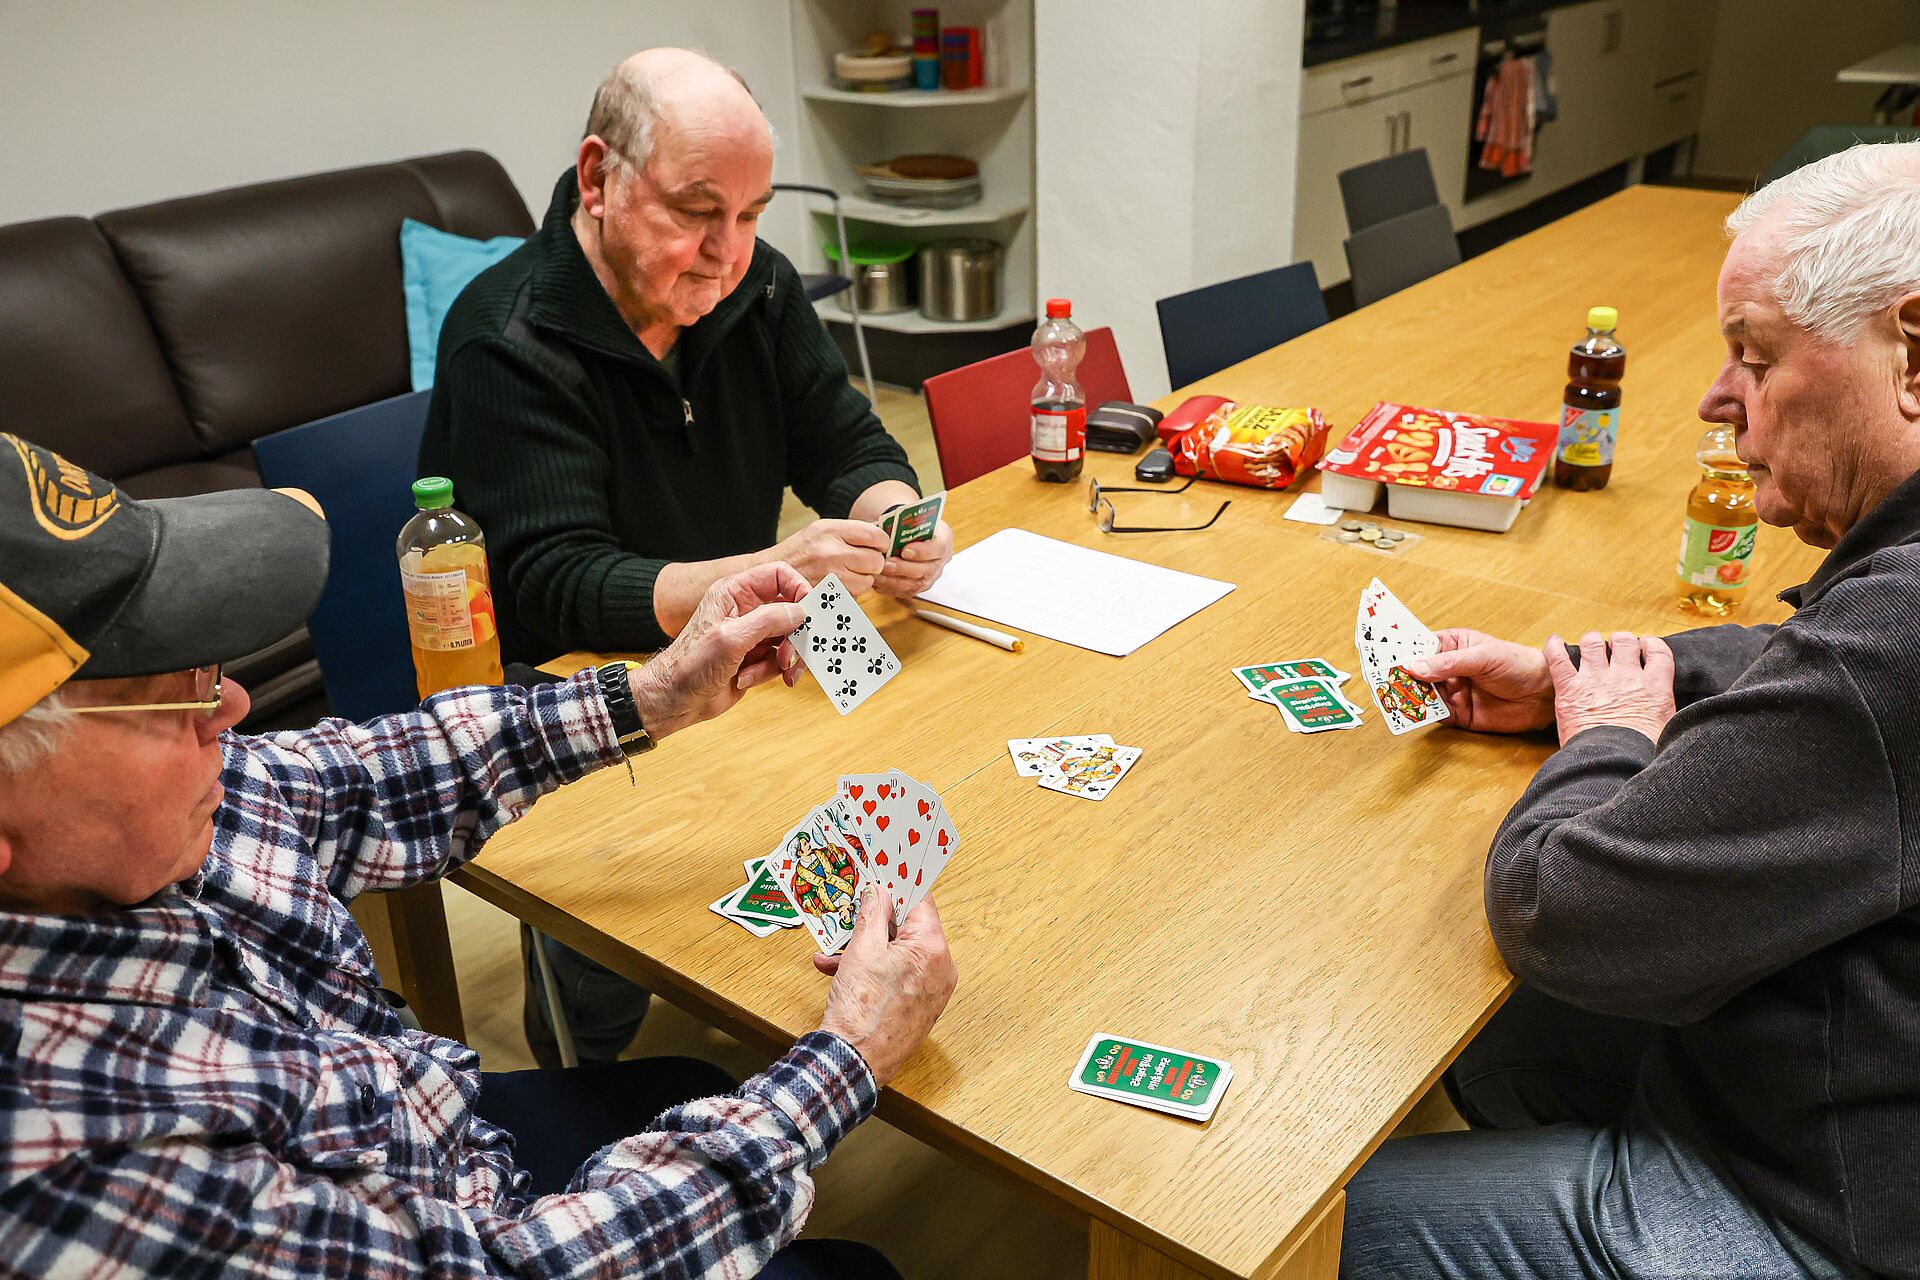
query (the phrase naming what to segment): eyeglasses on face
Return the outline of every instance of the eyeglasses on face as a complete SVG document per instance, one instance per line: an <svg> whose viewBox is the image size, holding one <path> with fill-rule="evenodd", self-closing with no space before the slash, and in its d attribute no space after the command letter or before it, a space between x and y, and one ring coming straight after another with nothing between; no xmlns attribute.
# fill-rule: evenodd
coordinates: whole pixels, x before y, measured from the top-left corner
<svg viewBox="0 0 1920 1280"><path fill-rule="evenodd" d="M221 664L215 663L195 668L183 674L192 676L192 700L154 703L75 706L67 709L77 714L88 714L190 710L199 712L206 717L211 717L222 703L223 695Z"/></svg>
<svg viewBox="0 0 1920 1280"><path fill-rule="evenodd" d="M1154 526L1122 526L1115 523L1116 515L1112 502L1106 495L1113 493L1131 493L1180 494L1192 487L1196 478L1189 478L1186 483L1175 489L1104 486L1096 479L1090 481L1088 492L1088 511L1095 515L1098 527L1108 534L1200 531L1211 527L1230 505L1230 500L1223 501L1210 519L1201 525L1168 527Z"/></svg>

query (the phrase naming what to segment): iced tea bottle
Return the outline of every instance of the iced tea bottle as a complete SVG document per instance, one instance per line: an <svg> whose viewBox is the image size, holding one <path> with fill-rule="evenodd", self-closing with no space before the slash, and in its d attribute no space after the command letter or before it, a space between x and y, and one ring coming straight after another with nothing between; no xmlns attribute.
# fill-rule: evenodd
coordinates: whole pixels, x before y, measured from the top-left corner
<svg viewBox="0 0 1920 1280"><path fill-rule="evenodd" d="M450 688L504 683L483 533L476 522L453 508L453 485L446 477L425 477L413 483L412 492L419 510L400 531L397 544L418 692L422 698Z"/></svg>
<svg viewBox="0 0 1920 1280"><path fill-rule="evenodd" d="M1714 617L1725 616L1736 608L1748 585L1758 523L1754 500L1754 482L1735 452L1734 431L1726 425L1716 425L1703 434L1695 452L1703 474L1689 495L1678 565L1678 602L1684 610Z"/></svg>
<svg viewBox="0 0 1920 1280"><path fill-rule="evenodd" d="M1084 464L1086 396L1077 378L1077 367L1085 352L1085 335L1071 318L1071 301L1057 298L1046 302L1046 320L1038 327L1030 345L1042 373L1031 395L1031 455L1039 480L1064 484L1079 478Z"/></svg>
<svg viewBox="0 0 1920 1280"><path fill-rule="evenodd" d="M1589 309L1586 335L1571 348L1554 469L1554 484L1578 491L1604 489L1610 478L1618 432L1622 394L1620 387L1627 355L1614 334L1619 319L1616 308L1602 306Z"/></svg>

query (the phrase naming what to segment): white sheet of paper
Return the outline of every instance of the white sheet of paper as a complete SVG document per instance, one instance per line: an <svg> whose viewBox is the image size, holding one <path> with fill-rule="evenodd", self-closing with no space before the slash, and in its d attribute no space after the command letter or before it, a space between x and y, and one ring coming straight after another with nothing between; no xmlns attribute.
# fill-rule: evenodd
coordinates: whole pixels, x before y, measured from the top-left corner
<svg viewBox="0 0 1920 1280"><path fill-rule="evenodd" d="M1329 507L1320 493L1314 492L1300 494L1284 513L1284 519L1318 525L1332 525L1340 521L1345 514L1345 510Z"/></svg>
<svg viewBox="0 0 1920 1280"><path fill-rule="evenodd" d="M1079 647L1124 657L1234 590L1234 584L1193 575L1052 539L1021 529L1003 529L954 556L935 585L918 599Z"/></svg>

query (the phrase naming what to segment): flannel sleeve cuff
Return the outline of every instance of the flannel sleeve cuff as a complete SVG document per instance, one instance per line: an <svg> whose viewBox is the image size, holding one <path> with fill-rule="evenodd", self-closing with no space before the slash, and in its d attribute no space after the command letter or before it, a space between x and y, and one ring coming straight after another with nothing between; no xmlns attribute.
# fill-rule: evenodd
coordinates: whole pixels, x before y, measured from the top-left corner
<svg viewBox="0 0 1920 1280"><path fill-rule="evenodd" d="M589 666L561 683L538 686L528 692L530 717L546 757L553 762L554 775L559 783L569 783L624 758L593 668Z"/></svg>
<svg viewBox="0 0 1920 1280"><path fill-rule="evenodd" d="M832 1033L817 1031L802 1037L790 1052L742 1092L759 1097L786 1118L807 1150L809 1168L823 1163L838 1143L874 1110L879 1090L865 1061L852 1045Z"/></svg>

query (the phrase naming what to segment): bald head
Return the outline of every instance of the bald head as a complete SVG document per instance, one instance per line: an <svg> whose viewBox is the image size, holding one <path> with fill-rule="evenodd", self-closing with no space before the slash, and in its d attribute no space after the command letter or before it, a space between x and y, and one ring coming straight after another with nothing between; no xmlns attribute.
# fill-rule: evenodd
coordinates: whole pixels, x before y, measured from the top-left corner
<svg viewBox="0 0 1920 1280"><path fill-rule="evenodd" d="M585 133L606 142L609 152L603 167L610 172L628 163L644 169L660 146L689 142L721 147L740 146L772 155L772 129L739 73L698 52L665 46L636 53L613 68L597 90Z"/></svg>

